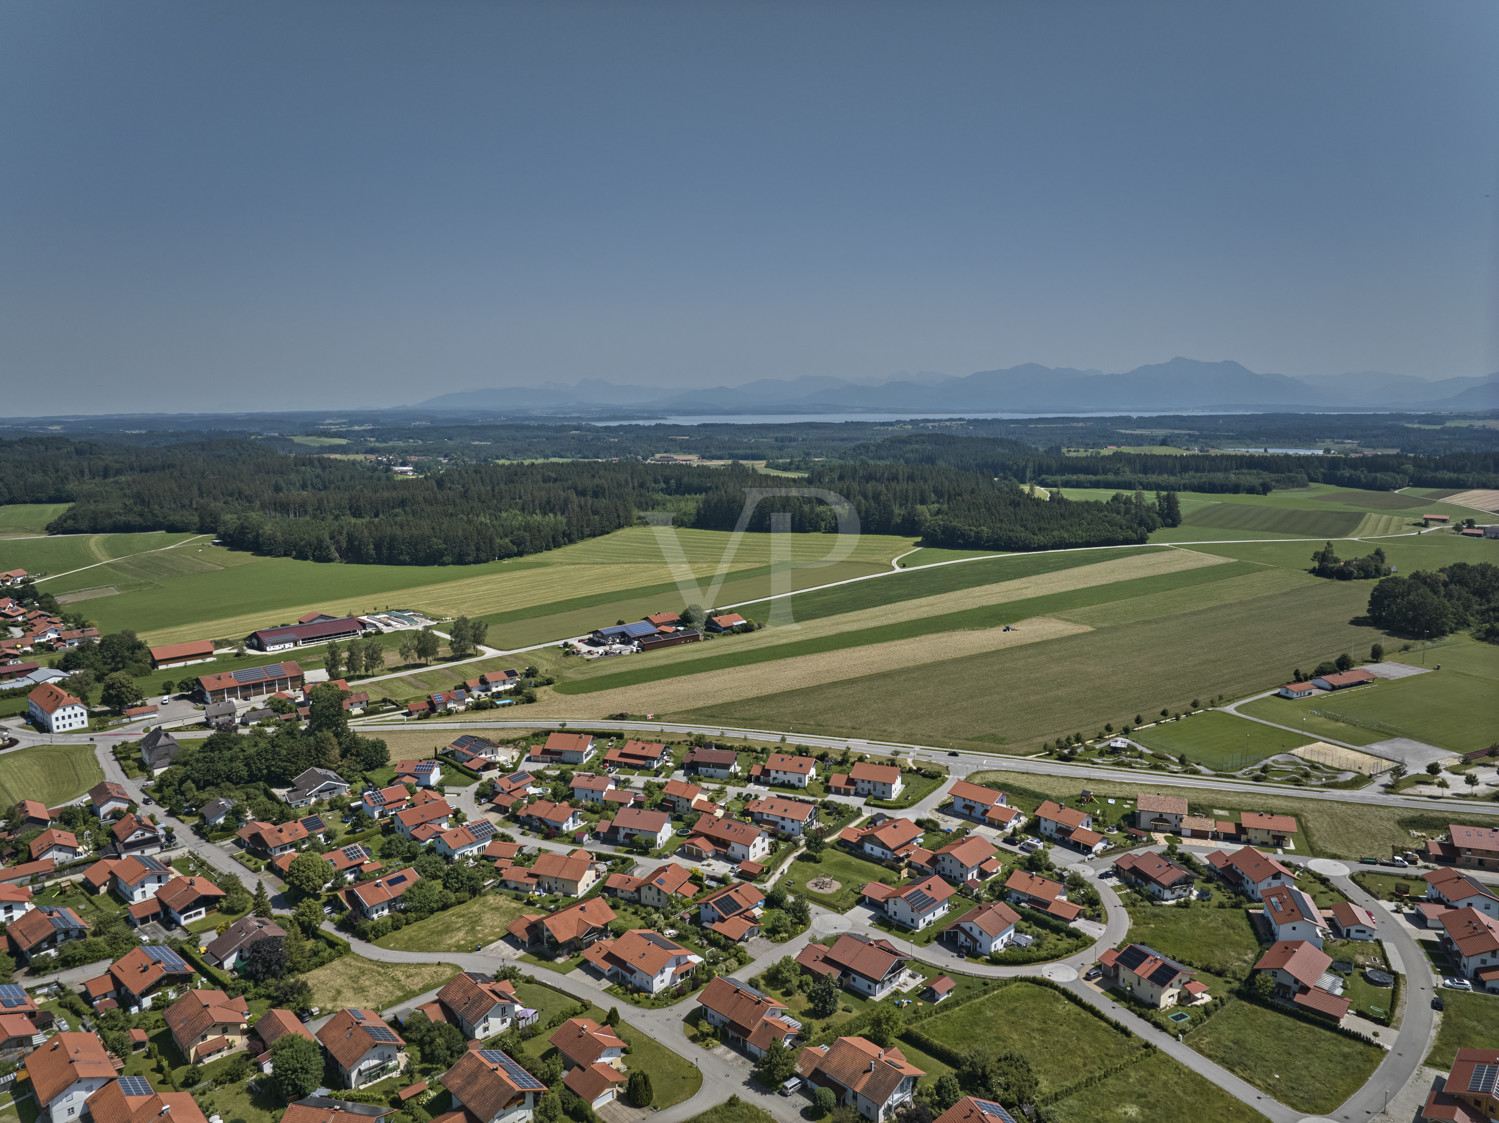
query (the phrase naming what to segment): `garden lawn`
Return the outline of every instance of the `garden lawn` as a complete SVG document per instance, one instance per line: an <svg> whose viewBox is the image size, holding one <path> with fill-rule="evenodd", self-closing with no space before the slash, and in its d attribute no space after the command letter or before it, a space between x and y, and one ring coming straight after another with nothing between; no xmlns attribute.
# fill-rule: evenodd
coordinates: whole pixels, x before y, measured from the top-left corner
<svg viewBox="0 0 1499 1123"><path fill-rule="evenodd" d="M0 801L8 807L23 799L35 799L51 807L60 805L84 793L104 778L91 745L38 745L0 755Z"/></svg>
<svg viewBox="0 0 1499 1123"><path fill-rule="evenodd" d="M736 1103L726 1103L718 1105L694 1117L689 1123L776 1123L775 1118L762 1109L741 1100Z"/></svg>
<svg viewBox="0 0 1499 1123"><path fill-rule="evenodd" d="M1186 1037L1187 1045L1293 1109L1310 1114L1329 1114L1363 1085L1383 1058L1384 1050L1251 1003L1233 999L1203 1026Z"/></svg>
<svg viewBox="0 0 1499 1123"><path fill-rule="evenodd" d="M1270 756L1289 751L1315 739L1255 722L1220 711L1210 710L1188 715L1177 721L1161 722L1149 728L1137 730L1132 735L1133 739L1149 748L1166 752L1176 756L1183 754L1191 761L1219 771L1237 771Z"/></svg>
<svg viewBox="0 0 1499 1123"><path fill-rule="evenodd" d="M615 1030L629 1047L625 1059L626 1071L640 1069L650 1073L654 1095L653 1106L658 1109L669 1107L693 1097L701 1086L703 1076L695 1064L654 1039L627 1021L620 1021ZM528 1055L540 1057L554 1051L548 1039L556 1030L547 1030L525 1042L524 1050ZM601 1023L605 1021L606 1011L593 1005L585 1015ZM577 1010L578 1003L570 998L563 1004ZM547 1018L543 1016L539 1022L544 1026Z"/></svg>
<svg viewBox="0 0 1499 1123"><path fill-rule="evenodd" d="M1426 1061L1427 1066L1448 1070L1455 1059L1456 1050L1464 1048L1494 1048L1499 1039L1499 999L1492 995L1444 990L1445 1009L1440 1016L1440 1027L1431 1052Z"/></svg>
<svg viewBox="0 0 1499 1123"><path fill-rule="evenodd" d="M1369 893L1383 900L1392 901L1424 899L1427 888L1426 882L1418 876L1410 877L1384 873L1367 873L1360 870L1354 870L1353 880ZM1403 894L1398 891L1402 887L1406 890Z"/></svg>
<svg viewBox="0 0 1499 1123"><path fill-rule="evenodd" d="M1026 1055L1034 1067L1042 1095L1059 1091L1145 1047L1047 987L1021 982L999 988L996 993L917 1024L920 1031L962 1053L977 1045L996 1053L1015 1051ZM1066 1042L1066 1049L1056 1048L1055 1042Z"/></svg>
<svg viewBox="0 0 1499 1123"><path fill-rule="evenodd" d="M1195 907L1185 908L1171 905L1129 906L1131 941L1148 945L1167 956L1236 981L1246 978L1262 951L1245 912L1235 908Z"/></svg>
<svg viewBox="0 0 1499 1123"><path fill-rule="evenodd" d="M305 977L311 989L313 1002L324 1010L349 1007L384 1009L442 985L459 971L458 967L445 963L404 964L375 962L350 953L308 973Z"/></svg>
<svg viewBox="0 0 1499 1123"><path fill-rule="evenodd" d="M1263 1123L1265 1117L1219 1087L1163 1053L1156 1053L1070 1096L1046 1105L1046 1117L1049 1123L1145 1123L1152 1120L1212 1119L1215 1123Z"/></svg>
<svg viewBox="0 0 1499 1123"><path fill-rule="evenodd" d="M835 844L824 849L821 863L794 861L779 884L806 896L809 900L844 913L858 903L860 891L867 883L888 878L894 881L895 876L892 871L878 864L853 856ZM832 894L817 893L806 888L807 882L824 877L840 882L840 888Z"/></svg>

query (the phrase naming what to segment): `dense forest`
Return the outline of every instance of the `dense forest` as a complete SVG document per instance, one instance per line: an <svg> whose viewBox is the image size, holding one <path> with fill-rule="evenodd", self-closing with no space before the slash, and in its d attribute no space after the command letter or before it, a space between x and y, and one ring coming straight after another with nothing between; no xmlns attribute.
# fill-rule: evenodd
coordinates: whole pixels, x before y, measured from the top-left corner
<svg viewBox="0 0 1499 1123"><path fill-rule="evenodd" d="M1385 577L1372 589L1368 609L1370 620L1382 629L1413 638L1435 638L1469 628L1476 639L1499 644L1499 567L1491 563L1457 563L1435 571L1417 571L1407 575Z"/></svg>

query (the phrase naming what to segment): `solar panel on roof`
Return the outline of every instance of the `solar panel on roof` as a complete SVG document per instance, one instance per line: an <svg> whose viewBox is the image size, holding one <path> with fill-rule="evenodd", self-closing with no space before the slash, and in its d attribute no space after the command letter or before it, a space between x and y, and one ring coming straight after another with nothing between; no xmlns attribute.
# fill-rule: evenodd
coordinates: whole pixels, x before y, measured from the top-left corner
<svg viewBox="0 0 1499 1123"><path fill-rule="evenodd" d="M366 1026L365 1030L373 1041L381 1043L391 1043L398 1042L399 1038L388 1028L384 1026Z"/></svg>
<svg viewBox="0 0 1499 1123"><path fill-rule="evenodd" d="M352 845L347 847L343 848L342 853L345 858L350 861L356 861L361 860L365 857L365 852L362 846L356 845Z"/></svg>
<svg viewBox="0 0 1499 1123"><path fill-rule="evenodd" d="M28 1000L24 987L16 984L0 985L0 1006L9 1009L28 1004Z"/></svg>
<svg viewBox="0 0 1499 1123"><path fill-rule="evenodd" d="M154 1094L153 1089L145 1078L138 1076L122 1076L117 1079L120 1091L127 1096L149 1096Z"/></svg>
<svg viewBox="0 0 1499 1123"><path fill-rule="evenodd" d="M501 1068L520 1090L530 1091L544 1090L545 1086L514 1060L501 1050L479 1050L479 1054L484 1060Z"/></svg>
<svg viewBox="0 0 1499 1123"><path fill-rule="evenodd" d="M471 832L476 839L484 839L492 837L495 833L495 829L494 824L487 820L481 820L470 824Z"/></svg>
<svg viewBox="0 0 1499 1123"><path fill-rule="evenodd" d="M919 911L924 911L933 904L935 903L935 899L925 892L921 890L917 890L909 896L909 902L913 908Z"/></svg>
<svg viewBox="0 0 1499 1123"><path fill-rule="evenodd" d="M1486 1094L1493 1094L1499 1084L1499 1066L1491 1064L1480 1064L1475 1066L1469 1081L1467 1091L1471 1093Z"/></svg>
<svg viewBox="0 0 1499 1123"><path fill-rule="evenodd" d="M389 886L395 886L404 883L407 879L406 875L402 874L398 874L387 879L385 883Z"/></svg>
<svg viewBox="0 0 1499 1123"><path fill-rule="evenodd" d="M1013 1116L999 1104L994 1102L974 1099L974 1103L983 1115L994 1118L1000 1123L1015 1123Z"/></svg>
<svg viewBox="0 0 1499 1123"><path fill-rule="evenodd" d="M148 957L168 971L175 971L186 972L190 969L178 953L170 948L162 946L147 946L143 949Z"/></svg>

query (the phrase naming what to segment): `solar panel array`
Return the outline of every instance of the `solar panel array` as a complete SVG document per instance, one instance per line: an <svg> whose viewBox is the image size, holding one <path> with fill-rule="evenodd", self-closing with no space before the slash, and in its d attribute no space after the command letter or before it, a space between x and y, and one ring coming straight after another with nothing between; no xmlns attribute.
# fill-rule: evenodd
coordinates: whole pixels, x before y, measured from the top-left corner
<svg viewBox="0 0 1499 1123"><path fill-rule="evenodd" d="M935 899L924 891L918 889L908 895L907 899L912 908L918 912L923 912L935 903Z"/></svg>
<svg viewBox="0 0 1499 1123"><path fill-rule="evenodd" d="M1013 1116L1004 1108L996 1102L975 1099L974 1104L984 1116L994 1119L1001 1123L1015 1123Z"/></svg>
<svg viewBox="0 0 1499 1123"><path fill-rule="evenodd" d="M1484 1094L1494 1094L1499 1086L1499 1065L1489 1064L1477 1064L1469 1080L1467 1091L1471 1093Z"/></svg>
<svg viewBox="0 0 1499 1123"><path fill-rule="evenodd" d="M168 872L168 868L156 858L149 856L137 855L136 860L140 862L148 872L159 873Z"/></svg>
<svg viewBox="0 0 1499 1123"><path fill-rule="evenodd" d="M544 1091L546 1086L537 1079L502 1050L479 1050L479 1055L486 1061L497 1066L506 1073L518 1088L524 1091Z"/></svg>
<svg viewBox="0 0 1499 1123"><path fill-rule="evenodd" d="M493 823L487 820L480 820L469 824L471 832L476 839L486 839L494 836L495 832L495 828Z"/></svg>
<svg viewBox="0 0 1499 1123"><path fill-rule="evenodd" d="M147 946L143 949L148 957L168 971L181 972L189 972L190 968L177 952L168 947L160 946Z"/></svg>
<svg viewBox="0 0 1499 1123"><path fill-rule="evenodd" d="M145 1078L138 1076L120 1076L118 1082L121 1092L127 1096L149 1096L155 1093Z"/></svg>
<svg viewBox="0 0 1499 1123"><path fill-rule="evenodd" d="M82 922L66 908L57 907L48 911L44 914L53 928L59 931L68 931L83 928Z"/></svg>
<svg viewBox="0 0 1499 1123"><path fill-rule="evenodd" d="M387 879L385 884L388 886L394 886L402 884L407 880L406 874L398 874Z"/></svg>
<svg viewBox="0 0 1499 1123"><path fill-rule="evenodd" d="M323 819L317 815L312 815L299 820L302 826L310 832L316 833L326 830L326 825Z"/></svg>
<svg viewBox="0 0 1499 1123"><path fill-rule="evenodd" d="M368 854L362 845L353 845L343 848L342 853L345 858L350 861L362 861Z"/></svg>
<svg viewBox="0 0 1499 1123"><path fill-rule="evenodd" d="M0 986L0 1007L8 1009L26 1005L28 1000L24 987L16 984L5 984Z"/></svg>
<svg viewBox="0 0 1499 1123"><path fill-rule="evenodd" d="M365 1030L371 1039L378 1043L396 1043L400 1040L396 1034L387 1027L381 1025L377 1026L365 1025Z"/></svg>

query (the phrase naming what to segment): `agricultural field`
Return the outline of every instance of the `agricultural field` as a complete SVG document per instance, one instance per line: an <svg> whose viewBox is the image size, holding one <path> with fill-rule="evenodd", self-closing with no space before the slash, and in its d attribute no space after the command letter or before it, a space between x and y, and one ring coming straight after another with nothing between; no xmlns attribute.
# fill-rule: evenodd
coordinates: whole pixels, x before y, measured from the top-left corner
<svg viewBox="0 0 1499 1123"><path fill-rule="evenodd" d="M1286 1105L1309 1114L1329 1114L1363 1085L1383 1058L1383 1049L1244 1001L1232 1001L1186 1038L1186 1044Z"/></svg>
<svg viewBox="0 0 1499 1123"><path fill-rule="evenodd" d="M1237 717L1221 711L1211 710L1188 715L1177 721L1161 722L1149 728L1137 730L1130 736L1146 747L1176 755L1184 754L1188 760L1219 771L1236 771L1250 766L1267 757L1288 752L1307 743L1310 738Z"/></svg>
<svg viewBox="0 0 1499 1123"><path fill-rule="evenodd" d="M71 505L66 503L52 504L24 504L0 505L0 538L27 536L44 534L46 525L61 515Z"/></svg>
<svg viewBox="0 0 1499 1123"><path fill-rule="evenodd" d="M115 563L141 555L182 548L182 544L199 536L178 533L145 532L118 534L86 534L36 538L16 538L5 540L0 549L0 559L7 568L23 568L34 574L44 575L40 587L55 594L63 594L77 589L107 583L107 579L99 575L112 572L108 563Z"/></svg>
<svg viewBox="0 0 1499 1123"><path fill-rule="evenodd" d="M40 745L0 754L0 806L8 807L24 798L37 799L52 808L81 795L105 778L90 745Z"/></svg>

